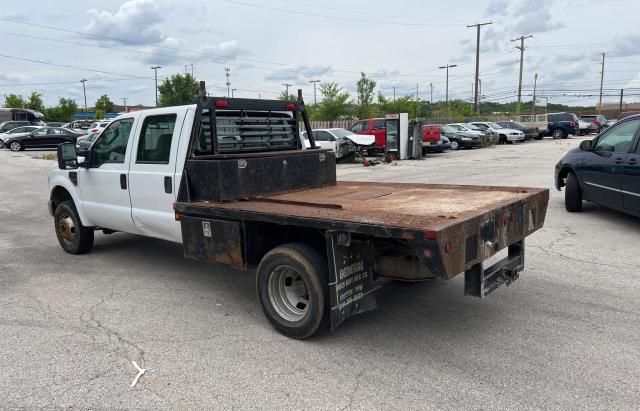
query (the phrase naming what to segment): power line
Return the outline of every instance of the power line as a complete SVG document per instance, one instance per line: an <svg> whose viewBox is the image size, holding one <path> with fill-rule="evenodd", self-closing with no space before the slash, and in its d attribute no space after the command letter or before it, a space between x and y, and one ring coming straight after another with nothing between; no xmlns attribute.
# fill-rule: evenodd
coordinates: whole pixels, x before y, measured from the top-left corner
<svg viewBox="0 0 640 411"><path fill-rule="evenodd" d="M43 64L51 66L61 67L93 72L123 76L131 78L140 78L142 77L127 74L111 72L109 71L86 68L68 65L54 63L38 60L24 58L0 54L0 57L16 60L29 62Z"/></svg>
<svg viewBox="0 0 640 411"><path fill-rule="evenodd" d="M363 19L332 15L317 14L293 9L286 9L274 7L234 0L220 0L220 1L232 4L243 6L280 12L311 17L322 18L327 18L333 20L338 20L355 22L369 24L382 24L399 26L428 27L435 24L452 26L455 25L462 25L459 23L435 23L437 22L421 23L393 22L386 20L367 20Z"/></svg>

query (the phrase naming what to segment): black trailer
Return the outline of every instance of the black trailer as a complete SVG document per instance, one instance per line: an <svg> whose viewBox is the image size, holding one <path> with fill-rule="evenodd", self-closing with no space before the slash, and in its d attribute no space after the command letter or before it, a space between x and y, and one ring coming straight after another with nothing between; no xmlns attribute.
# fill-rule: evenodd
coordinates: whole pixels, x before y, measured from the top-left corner
<svg viewBox="0 0 640 411"><path fill-rule="evenodd" d="M294 338L309 338L324 326L334 329L351 316L375 308L376 280L383 277L407 281L418 281L436 278L448 279L465 272L465 295L484 297L503 284L509 285L516 280L524 266L524 238L544 225L549 190L535 188L386 183L337 182L334 153L316 148L302 98L296 102L221 98L202 98L199 104L175 209L175 216L181 223L185 256L198 260L222 263L244 270L257 268L257 292L266 316L281 333ZM312 148L305 149L298 130L299 118L304 123ZM490 267L485 267L485 261L504 249L504 258Z"/></svg>

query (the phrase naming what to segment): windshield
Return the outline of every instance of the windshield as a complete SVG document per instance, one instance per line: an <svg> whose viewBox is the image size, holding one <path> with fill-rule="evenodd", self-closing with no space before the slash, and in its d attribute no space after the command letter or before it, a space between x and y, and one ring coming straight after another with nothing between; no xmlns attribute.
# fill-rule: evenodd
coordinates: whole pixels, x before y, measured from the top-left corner
<svg viewBox="0 0 640 411"><path fill-rule="evenodd" d="M451 126L447 125L443 125L441 128L441 130L444 132L453 133L458 130L457 129Z"/></svg>
<svg viewBox="0 0 640 411"><path fill-rule="evenodd" d="M517 121L511 121L513 122L509 123L517 127L523 128L527 128L527 126L522 123L521 123Z"/></svg>
<svg viewBox="0 0 640 411"><path fill-rule="evenodd" d="M469 130L478 131L482 131L483 129L479 126L472 124L469 124L465 125Z"/></svg>
<svg viewBox="0 0 640 411"><path fill-rule="evenodd" d="M503 128L503 127L496 123L490 122L491 123L487 123L491 128L495 129L499 129Z"/></svg>
<svg viewBox="0 0 640 411"><path fill-rule="evenodd" d="M345 137L351 135L353 135L353 133L345 129L344 129L338 128L340 129L332 129L329 131L337 137L342 138L340 137Z"/></svg>

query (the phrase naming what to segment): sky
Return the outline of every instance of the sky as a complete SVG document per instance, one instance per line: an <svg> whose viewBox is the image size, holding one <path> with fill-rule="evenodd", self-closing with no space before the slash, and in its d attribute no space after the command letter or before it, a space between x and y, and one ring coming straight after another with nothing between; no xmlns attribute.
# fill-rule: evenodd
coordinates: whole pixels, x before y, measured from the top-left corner
<svg viewBox="0 0 640 411"><path fill-rule="evenodd" d="M537 73L536 90L554 103L596 105L599 95L602 52L605 56L604 102L618 102L621 88L625 88L625 101L640 101L640 37L637 20L640 10L640 0L465 0L439 1L397 0L393 2L377 0L216 0L181 2L169 0L67 0L63 2L25 0L9 3L0 12L0 95L12 93L27 95L34 90L43 94L46 105L55 105L59 97L74 98L79 105L84 105L81 79L85 79L88 106L105 93L116 103L154 105L154 66L158 66L159 82L169 75L192 70L197 80L205 80L209 94L227 95L225 68L229 68L230 81L236 97L275 98L290 84L290 93L301 87L307 101L314 99L311 80L334 81L355 96L356 83L362 71L377 82L377 91L388 97L410 95L425 100L444 100L446 70L437 67L456 64L449 71L449 99L471 100L475 69L476 29L467 25L492 22L481 29L480 60L481 93L484 101L515 102L518 86L520 53L518 36L533 36L525 39L522 90L523 100L530 100Z"/></svg>

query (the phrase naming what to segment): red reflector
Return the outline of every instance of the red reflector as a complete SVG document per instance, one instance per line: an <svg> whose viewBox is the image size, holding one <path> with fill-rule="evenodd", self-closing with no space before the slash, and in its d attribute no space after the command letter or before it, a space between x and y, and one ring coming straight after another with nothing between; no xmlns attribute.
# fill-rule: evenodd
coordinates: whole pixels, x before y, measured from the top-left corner
<svg viewBox="0 0 640 411"><path fill-rule="evenodd" d="M286 106L286 110L291 111L295 111L296 109L296 104L294 103L287 103Z"/></svg>
<svg viewBox="0 0 640 411"><path fill-rule="evenodd" d="M451 243L446 243L444 247L444 251L447 253L449 253L452 249L453 248Z"/></svg>
<svg viewBox="0 0 640 411"><path fill-rule="evenodd" d="M437 232L435 231L426 231L425 234L425 238L431 240L435 240L437 236Z"/></svg>
<svg viewBox="0 0 640 411"><path fill-rule="evenodd" d="M226 108L228 107L228 101L224 100L216 100L214 104L215 104L215 107Z"/></svg>
<svg viewBox="0 0 640 411"><path fill-rule="evenodd" d="M570 121L570 126L574 127L576 124L576 122L572 121L571 123Z"/></svg>

